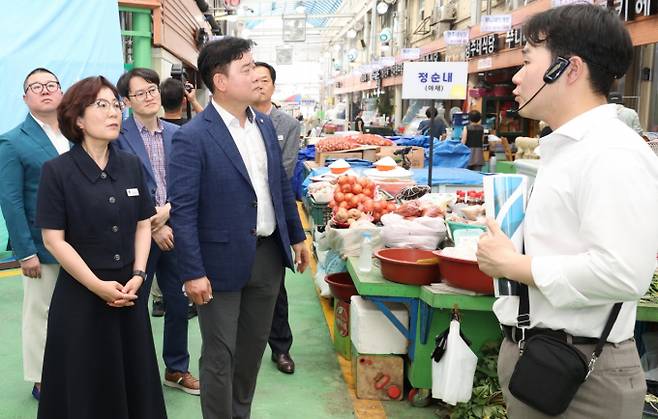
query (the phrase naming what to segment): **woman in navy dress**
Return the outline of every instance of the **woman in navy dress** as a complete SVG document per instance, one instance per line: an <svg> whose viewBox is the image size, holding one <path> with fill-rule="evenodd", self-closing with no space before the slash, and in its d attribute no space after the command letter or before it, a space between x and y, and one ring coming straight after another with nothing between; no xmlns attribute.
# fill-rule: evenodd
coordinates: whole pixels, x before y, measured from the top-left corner
<svg viewBox="0 0 658 419"><path fill-rule="evenodd" d="M134 304L142 284L151 241L149 219L154 213L154 206L147 191L138 157L117 150L111 142L119 136L122 107L116 89L108 80L101 76L82 79L66 92L58 109L58 121L63 134L75 144L70 151L44 164L37 205L37 224L42 230L45 245L61 265L50 308L43 372L42 390L38 413L38 419L164 419L166 414L150 323L146 312Z"/></svg>

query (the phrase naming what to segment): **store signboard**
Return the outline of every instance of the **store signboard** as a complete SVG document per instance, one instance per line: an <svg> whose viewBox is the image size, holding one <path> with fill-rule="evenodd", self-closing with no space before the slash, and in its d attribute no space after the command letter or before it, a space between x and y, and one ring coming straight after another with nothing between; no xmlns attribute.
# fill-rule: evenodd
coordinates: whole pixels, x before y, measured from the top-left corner
<svg viewBox="0 0 658 419"><path fill-rule="evenodd" d="M444 31L443 35L446 45L464 45L468 44L469 38L469 30L452 30L450 31Z"/></svg>
<svg viewBox="0 0 658 419"><path fill-rule="evenodd" d="M403 72L402 99L429 99L462 100L466 98L468 69L468 63L464 62L405 62Z"/></svg>
<svg viewBox="0 0 658 419"><path fill-rule="evenodd" d="M631 21L640 16L658 15L658 0L621 0L619 4L615 4L616 9L620 16L625 21Z"/></svg>
<svg viewBox="0 0 658 419"><path fill-rule="evenodd" d="M505 38L505 43L506 47L510 49L522 46L526 43L526 38L523 33L522 28L518 27L520 28L515 28L508 31Z"/></svg>
<svg viewBox="0 0 658 419"><path fill-rule="evenodd" d="M403 48L401 52L402 58L405 59L412 60L420 58L420 48Z"/></svg>
<svg viewBox="0 0 658 419"><path fill-rule="evenodd" d="M484 33L487 32L505 32L511 29L512 25L512 15L482 15L480 25L480 31Z"/></svg>
<svg viewBox="0 0 658 419"><path fill-rule="evenodd" d="M471 40L466 47L466 57L467 59L479 56L493 54L499 50L498 39L498 34L489 34L489 35Z"/></svg>

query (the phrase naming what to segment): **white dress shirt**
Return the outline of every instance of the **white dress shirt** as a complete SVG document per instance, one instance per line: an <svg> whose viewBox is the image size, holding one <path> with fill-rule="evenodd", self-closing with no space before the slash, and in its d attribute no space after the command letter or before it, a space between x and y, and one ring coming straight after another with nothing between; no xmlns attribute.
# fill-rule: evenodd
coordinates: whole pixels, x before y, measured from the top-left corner
<svg viewBox="0 0 658 419"><path fill-rule="evenodd" d="M639 136L617 118L615 105L602 105L578 116L541 140L541 164L527 208L524 226L525 254L532 256L531 270L537 288L529 287L529 299L531 326L565 331L573 336L600 337L614 302L625 302L607 341L620 342L633 337L637 300L647 292L656 264L656 253L658 249L658 158ZM518 297L498 297L493 309L502 324L517 325Z"/></svg>
<svg viewBox="0 0 658 419"><path fill-rule="evenodd" d="M38 119L36 116L30 113L30 114L40 126L44 131L50 140L57 151L59 155L60 155L70 150L70 144L69 142L60 131L54 132L52 128L47 124Z"/></svg>
<svg viewBox="0 0 658 419"><path fill-rule="evenodd" d="M244 128L240 126L239 120L228 111L212 100L213 105L226 125L237 147L246 168L258 202L256 232L258 236L270 236L276 228L276 220L268 180L268 172L267 155L263 137L255 121L256 115L250 107L245 110L251 115L245 122Z"/></svg>

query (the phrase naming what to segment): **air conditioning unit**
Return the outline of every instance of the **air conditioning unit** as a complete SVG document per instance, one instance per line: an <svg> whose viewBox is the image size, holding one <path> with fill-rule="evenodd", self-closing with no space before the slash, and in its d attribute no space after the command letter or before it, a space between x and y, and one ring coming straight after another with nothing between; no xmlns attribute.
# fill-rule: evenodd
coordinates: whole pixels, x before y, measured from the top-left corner
<svg viewBox="0 0 658 419"><path fill-rule="evenodd" d="M449 2L439 7L438 8L437 13L439 22L455 22L457 15L457 10L454 2Z"/></svg>

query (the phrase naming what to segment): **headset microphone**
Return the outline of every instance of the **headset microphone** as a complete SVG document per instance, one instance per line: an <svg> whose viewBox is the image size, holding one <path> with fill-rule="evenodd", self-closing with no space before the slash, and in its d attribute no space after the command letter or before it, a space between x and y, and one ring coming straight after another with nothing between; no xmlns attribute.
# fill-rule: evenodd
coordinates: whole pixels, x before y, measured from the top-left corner
<svg viewBox="0 0 658 419"><path fill-rule="evenodd" d="M560 76L564 73L568 66L569 66L570 62L566 57L558 56L545 73L543 77L544 84L539 88L535 94L519 108L510 110L515 113L517 113L533 101L536 96L549 84L551 84L558 80Z"/></svg>

